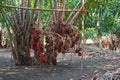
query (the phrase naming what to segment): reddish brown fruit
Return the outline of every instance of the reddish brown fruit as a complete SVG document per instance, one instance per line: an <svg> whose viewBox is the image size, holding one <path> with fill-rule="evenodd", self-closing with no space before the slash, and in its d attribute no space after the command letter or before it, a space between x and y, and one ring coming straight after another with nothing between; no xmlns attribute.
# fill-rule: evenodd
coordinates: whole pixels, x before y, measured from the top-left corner
<svg viewBox="0 0 120 80"><path fill-rule="evenodd" d="M41 54L40 57L40 64L45 64L47 58L45 54Z"/></svg>

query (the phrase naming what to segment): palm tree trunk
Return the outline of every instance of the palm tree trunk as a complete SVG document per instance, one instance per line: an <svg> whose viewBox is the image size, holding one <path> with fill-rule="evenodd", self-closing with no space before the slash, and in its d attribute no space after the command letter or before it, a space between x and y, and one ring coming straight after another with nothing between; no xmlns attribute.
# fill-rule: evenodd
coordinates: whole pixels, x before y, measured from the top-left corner
<svg viewBox="0 0 120 80"><path fill-rule="evenodd" d="M31 59L29 46L30 40L30 31L32 27L31 25L34 18L33 19L34 15L34 9L32 12L29 10L27 10L11 9L15 12L11 12L11 14L7 15L6 13L8 12L7 9L5 10L4 8L2 11L2 16L3 14L5 21L6 19L6 23L8 27L8 31L10 32L10 28L9 30L10 26L13 31L12 34L14 35L12 36L11 36L12 52L13 57L15 62L15 64L20 65L30 65L31 63ZM26 4L29 8L31 6L30 3L31 0L28 0L28 3L25 2L25 0L20 0L17 2L21 1L20 2L19 6L26 6ZM35 0L34 8L36 8L36 5L38 0ZM6 10L7 12L5 12ZM30 14L31 13L33 14ZM9 24L11 25L8 25Z"/></svg>

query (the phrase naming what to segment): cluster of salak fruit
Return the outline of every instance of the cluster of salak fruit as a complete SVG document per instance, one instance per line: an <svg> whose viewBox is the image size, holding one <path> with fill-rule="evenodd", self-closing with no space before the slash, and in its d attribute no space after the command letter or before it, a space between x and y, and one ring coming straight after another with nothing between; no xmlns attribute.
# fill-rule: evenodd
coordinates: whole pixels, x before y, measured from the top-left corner
<svg viewBox="0 0 120 80"><path fill-rule="evenodd" d="M79 31L75 29L72 25L67 24L63 24L63 22L57 29L54 27L50 30L52 31L46 32L45 37L46 37L45 40L45 44L43 44L43 43L40 39L41 30L37 30L34 28L32 29L31 34L31 42L30 40L31 48L35 51L35 55L37 58L38 56L40 60L40 64L43 64L47 62L48 63L52 63L53 65L57 65L57 61L56 58L58 53L60 53L64 54L68 52L70 48L75 48L75 52L78 53L79 56L81 56L81 48L79 44L79 41L80 35ZM77 47L74 45L78 45Z"/></svg>
<svg viewBox="0 0 120 80"><path fill-rule="evenodd" d="M35 57L39 58L40 62L40 64L44 64L46 60L46 55L42 52L44 52L44 45L42 41L40 39L39 34L40 36L40 31L35 29L36 28L32 28L31 33L31 38L30 43L31 49L33 49L35 53Z"/></svg>

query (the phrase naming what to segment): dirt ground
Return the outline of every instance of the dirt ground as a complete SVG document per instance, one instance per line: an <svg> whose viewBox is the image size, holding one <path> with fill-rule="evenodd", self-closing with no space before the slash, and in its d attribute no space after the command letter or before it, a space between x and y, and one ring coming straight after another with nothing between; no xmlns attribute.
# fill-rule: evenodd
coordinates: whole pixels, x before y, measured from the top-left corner
<svg viewBox="0 0 120 80"><path fill-rule="evenodd" d="M84 59L83 59L75 54L69 53L65 55L59 54L58 57L58 62L57 66L50 65L30 66L15 66L13 61L10 55L10 53L11 53L9 49L4 49L0 50L0 80L96 80L92 78L103 76L102 75L108 72L116 72L120 67L120 53L117 53L109 51L99 50L98 48L89 46L86 46L85 48L85 52ZM116 79L119 80L120 80L120 79Z"/></svg>

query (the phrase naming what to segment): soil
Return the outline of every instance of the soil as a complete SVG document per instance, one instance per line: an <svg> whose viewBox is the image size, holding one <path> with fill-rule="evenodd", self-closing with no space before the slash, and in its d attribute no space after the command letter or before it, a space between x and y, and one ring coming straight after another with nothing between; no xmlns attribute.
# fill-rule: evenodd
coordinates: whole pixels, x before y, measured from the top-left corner
<svg viewBox="0 0 120 80"><path fill-rule="evenodd" d="M85 53L83 57L83 58L78 56L74 53L68 53L64 55L60 54L58 56L57 66L49 65L40 65L34 66L36 65L28 66L16 66L15 67L14 62L11 56L11 52L10 49L1 49L0 52L0 80L95 80L95 78L99 77L108 72L116 72L119 68L120 70L120 54L119 52L117 53L110 51L101 50L93 46L85 46ZM120 80L119 78L118 80Z"/></svg>

